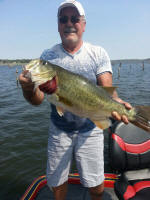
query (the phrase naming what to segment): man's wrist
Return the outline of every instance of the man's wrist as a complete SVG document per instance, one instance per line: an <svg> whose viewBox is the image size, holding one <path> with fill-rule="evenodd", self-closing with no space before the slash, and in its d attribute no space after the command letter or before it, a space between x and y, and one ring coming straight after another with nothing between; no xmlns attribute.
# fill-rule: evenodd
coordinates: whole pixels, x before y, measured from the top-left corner
<svg viewBox="0 0 150 200"><path fill-rule="evenodd" d="M35 92L34 91L24 90L23 91L23 95L28 102L32 103L32 99L35 94Z"/></svg>

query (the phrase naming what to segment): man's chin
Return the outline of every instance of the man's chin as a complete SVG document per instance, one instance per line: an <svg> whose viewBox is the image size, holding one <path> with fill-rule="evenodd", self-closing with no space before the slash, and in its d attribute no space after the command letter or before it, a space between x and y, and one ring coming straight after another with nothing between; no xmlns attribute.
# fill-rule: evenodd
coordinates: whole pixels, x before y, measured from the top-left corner
<svg viewBox="0 0 150 200"><path fill-rule="evenodd" d="M67 37L63 38L63 43L66 44L76 44L78 42L78 38L76 37L68 37L66 38Z"/></svg>

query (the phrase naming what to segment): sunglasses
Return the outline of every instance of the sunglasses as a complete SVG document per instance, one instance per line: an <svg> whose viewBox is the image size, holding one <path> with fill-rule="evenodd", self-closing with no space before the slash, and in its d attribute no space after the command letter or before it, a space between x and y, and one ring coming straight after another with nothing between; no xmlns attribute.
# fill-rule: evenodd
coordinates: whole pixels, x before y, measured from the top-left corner
<svg viewBox="0 0 150 200"><path fill-rule="evenodd" d="M59 23L64 24L66 24L68 22L69 18L68 16L63 16L59 18ZM75 16L71 16L71 19L70 20L72 23L73 24L79 23L80 19L80 18Z"/></svg>

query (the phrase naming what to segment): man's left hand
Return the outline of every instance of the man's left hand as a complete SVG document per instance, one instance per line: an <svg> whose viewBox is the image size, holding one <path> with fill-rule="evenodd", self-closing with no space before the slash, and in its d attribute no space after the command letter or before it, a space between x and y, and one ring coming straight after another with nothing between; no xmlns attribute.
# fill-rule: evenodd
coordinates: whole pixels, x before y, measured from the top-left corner
<svg viewBox="0 0 150 200"><path fill-rule="evenodd" d="M113 111L112 114L112 116L115 120L122 121L126 124L130 123L129 122L129 121L126 115L118 115L120 114L115 111ZM126 108L127 109L131 110L130 109L133 107L129 104L131 103L126 102L121 99L117 97L118 98L114 98L114 100L122 104L124 104L124 105Z"/></svg>

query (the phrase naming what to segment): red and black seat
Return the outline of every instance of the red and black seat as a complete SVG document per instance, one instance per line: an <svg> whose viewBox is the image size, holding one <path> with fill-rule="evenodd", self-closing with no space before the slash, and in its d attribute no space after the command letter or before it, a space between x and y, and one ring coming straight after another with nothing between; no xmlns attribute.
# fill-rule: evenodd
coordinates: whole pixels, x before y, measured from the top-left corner
<svg viewBox="0 0 150 200"><path fill-rule="evenodd" d="M111 167L115 173L118 173L118 179L115 183L114 187L116 194L120 200L150 200L150 133L147 132L131 124L126 125L121 122L115 122L111 128L110 141L109 145L110 149L109 156L110 154L110 161Z"/></svg>

